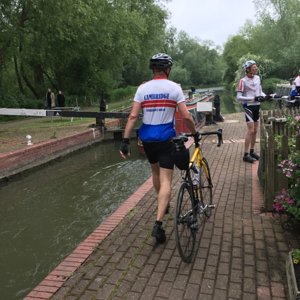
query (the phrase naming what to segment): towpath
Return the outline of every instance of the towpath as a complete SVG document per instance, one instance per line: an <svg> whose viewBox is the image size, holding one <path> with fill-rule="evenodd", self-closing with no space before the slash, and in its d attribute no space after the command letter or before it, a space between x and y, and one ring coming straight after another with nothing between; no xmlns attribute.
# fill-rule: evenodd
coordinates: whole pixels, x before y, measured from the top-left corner
<svg viewBox="0 0 300 300"><path fill-rule="evenodd" d="M67 257L36 287L28 295L25 299L81 299L157 299L215 299L276 300L288 298L288 294L285 271L285 260L290 249L299 246L299 240L291 234L284 231L278 221L269 214L261 213L260 209L263 205L257 174L258 163L251 165L242 161L245 124L242 113L226 116L225 122L215 126L222 128L224 133L224 143L221 148L216 148L216 141L211 140L206 143L205 152L210 164L214 185L214 200L216 207L212 215L203 226L199 233L195 259L189 264L182 262L176 247L174 229L174 208L176 189L180 181L180 173L176 171L174 176L173 195L170 214L166 216L164 223L168 240L162 245L156 245L151 233L156 211L156 199L150 178L110 216ZM213 130L215 125L208 128Z"/></svg>

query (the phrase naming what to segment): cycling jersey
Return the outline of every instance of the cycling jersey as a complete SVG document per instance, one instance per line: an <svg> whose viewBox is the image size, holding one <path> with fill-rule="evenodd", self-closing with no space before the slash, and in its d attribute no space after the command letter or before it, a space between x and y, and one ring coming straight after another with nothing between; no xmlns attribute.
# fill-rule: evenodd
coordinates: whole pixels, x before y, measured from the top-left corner
<svg viewBox="0 0 300 300"><path fill-rule="evenodd" d="M176 83L167 79L161 78L155 78L139 86L133 100L140 103L143 110L143 123L139 129L139 138L144 142L168 141L172 137L176 136L176 133L174 125L174 117L177 104L186 101L181 87Z"/></svg>
<svg viewBox="0 0 300 300"><path fill-rule="evenodd" d="M244 108L245 107L252 106L256 106L260 105L260 102L253 100L257 96L265 96L265 95L262 91L260 78L257 74L252 77L246 76L241 79L240 78L239 84L237 88L237 100L242 102Z"/></svg>
<svg viewBox="0 0 300 300"><path fill-rule="evenodd" d="M296 86L300 86L300 75L298 75L295 79L294 81Z"/></svg>

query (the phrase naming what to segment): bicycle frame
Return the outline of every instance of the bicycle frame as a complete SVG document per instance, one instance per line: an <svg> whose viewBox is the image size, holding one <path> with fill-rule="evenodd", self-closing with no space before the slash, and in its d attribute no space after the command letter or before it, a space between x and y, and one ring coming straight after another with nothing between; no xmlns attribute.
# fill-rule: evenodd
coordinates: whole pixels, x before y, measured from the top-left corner
<svg viewBox="0 0 300 300"><path fill-rule="evenodd" d="M190 159L189 166L188 170L184 171L184 175L183 178L186 182L192 186L193 186L192 181L191 174L191 170L194 164L200 168L204 168L203 169L205 173L205 176L209 177L209 173L207 169L206 165L203 161L204 157L201 148L202 143L201 145L200 139L199 141L196 145L195 143L195 148L192 155L192 158ZM208 135L217 134L218 138L218 147L223 143L222 134L222 129L218 129L217 131L201 133L202 137ZM196 202L199 201L199 189L195 190L196 189L192 189L193 193L193 197ZM187 137L192 135L190 134L183 134Z"/></svg>
<svg viewBox="0 0 300 300"><path fill-rule="evenodd" d="M189 167L191 168L192 164L196 162L196 165L200 167L204 166L204 168L206 175L208 175L206 167L203 163L203 156L202 152L200 148L200 146L196 147L195 148L195 149L193 153L192 157L190 161Z"/></svg>
<svg viewBox="0 0 300 300"><path fill-rule="evenodd" d="M184 180L192 186L193 186L192 182L191 171L193 165L195 165L198 167L204 166L204 168L203 168L206 174L207 174L207 170L205 165L202 162L203 156L202 152L200 148L200 145L196 145L189 163L189 169L185 171L185 173ZM200 196L199 192L200 194L199 188L195 189L193 187L192 191L194 204L195 205L199 202Z"/></svg>

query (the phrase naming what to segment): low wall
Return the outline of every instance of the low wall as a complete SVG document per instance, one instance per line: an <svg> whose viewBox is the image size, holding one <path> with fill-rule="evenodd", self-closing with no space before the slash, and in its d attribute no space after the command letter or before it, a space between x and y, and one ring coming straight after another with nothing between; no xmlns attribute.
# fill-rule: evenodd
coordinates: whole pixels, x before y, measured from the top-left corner
<svg viewBox="0 0 300 300"><path fill-rule="evenodd" d="M0 181L4 181L10 177L17 174L40 165L84 147L91 145L102 140L102 134L98 128L91 128L81 133L72 135L64 138L54 139L36 144L31 145L26 148L6 153L0 154Z"/></svg>

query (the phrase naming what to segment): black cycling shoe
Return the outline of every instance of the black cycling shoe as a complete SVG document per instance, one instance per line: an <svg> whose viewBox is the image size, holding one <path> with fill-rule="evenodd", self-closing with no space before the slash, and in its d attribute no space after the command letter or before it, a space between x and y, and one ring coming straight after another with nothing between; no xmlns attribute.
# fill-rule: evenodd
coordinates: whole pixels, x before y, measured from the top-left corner
<svg viewBox="0 0 300 300"><path fill-rule="evenodd" d="M151 236L156 238L157 243L164 243L166 240L165 230L163 229L161 225L155 224L153 228Z"/></svg>
<svg viewBox="0 0 300 300"><path fill-rule="evenodd" d="M246 154L248 155L244 155L243 160L245 162L253 163L257 160L251 156L249 155L251 154Z"/></svg>
<svg viewBox="0 0 300 300"><path fill-rule="evenodd" d="M250 156L255 159L258 160L259 160L260 157L257 153L253 152L249 154L251 155Z"/></svg>

